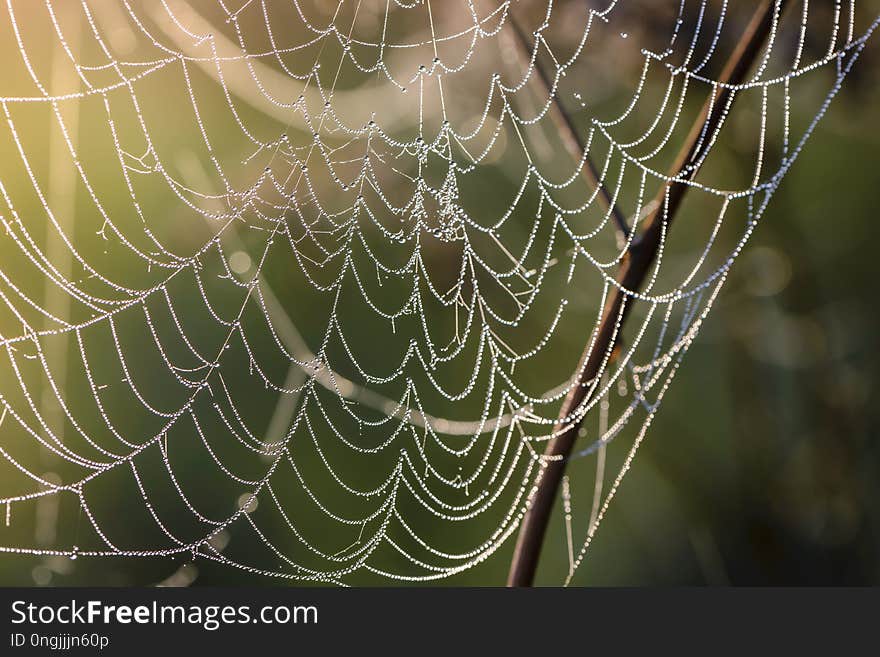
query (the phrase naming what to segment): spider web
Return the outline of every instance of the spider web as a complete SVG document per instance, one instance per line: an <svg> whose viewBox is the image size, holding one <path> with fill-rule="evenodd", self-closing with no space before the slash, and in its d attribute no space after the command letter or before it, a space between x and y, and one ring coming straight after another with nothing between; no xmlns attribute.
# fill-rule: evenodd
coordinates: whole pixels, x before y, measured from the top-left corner
<svg viewBox="0 0 880 657"><path fill-rule="evenodd" d="M679 231L666 235L644 288L626 291L633 309L614 359L610 350L583 403L562 424L585 421L562 491L571 580L685 354L772 197L879 22L849 2L796 2L789 13L775 12L769 41L746 83L735 86L719 127L704 126L698 158L674 178L665 173L703 105L723 89L717 78L747 20L726 0L608 3L360 0L219 0L215 3L7 1L2 23L6 68L1 88L0 241L0 501L7 509L2 552L67 558L112 556L205 559L260 575L335 583L445 578L480 564L508 542L524 516L562 401L578 380L572 367L595 331L603 305L658 190L675 182L691 188ZM556 102L569 108L586 152L568 158L554 115ZM535 47L517 45L514 16ZM600 185L584 182L594 165Z"/></svg>

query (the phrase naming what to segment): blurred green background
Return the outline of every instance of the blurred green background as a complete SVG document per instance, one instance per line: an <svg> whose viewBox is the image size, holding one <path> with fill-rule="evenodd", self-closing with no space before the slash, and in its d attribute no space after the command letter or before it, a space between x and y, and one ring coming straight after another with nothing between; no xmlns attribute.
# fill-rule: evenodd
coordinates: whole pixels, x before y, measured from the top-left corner
<svg viewBox="0 0 880 657"><path fill-rule="evenodd" d="M878 450L877 336L880 332L874 256L876 194L880 188L878 109L880 105L880 48L875 37L779 190L689 353L584 562L571 582L576 585L729 584L737 585L868 584L880 583L880 454ZM284 584L188 556L138 559L0 555L0 585ZM100 221L87 190L58 171L58 124L45 105L9 105L11 120L19 130L37 176L46 182L51 206L57 203L88 259L101 257ZM161 74L140 84L143 114L155 120L158 151L176 154L165 166L191 180L209 167L193 123L167 108L186 106L179 72L173 89ZM76 124L82 166L97 179L98 194L109 211L132 217L130 198L121 184L101 100L61 104L65 119ZM0 179L14 197L18 211L47 253L61 254L23 170L9 130L2 131ZM195 246L209 233L159 180L138 189L145 215L156 217L155 234ZM291 261L278 257L267 265L280 301L297 316L297 325L309 344L319 342L327 302L286 280ZM190 491L205 506L226 514L236 495L199 470L197 444L175 464L192 479ZM36 71L49 79L58 53L42 9L19 17ZM125 506L131 482L107 481L95 493L95 513L131 517L130 535L149 543L149 533L139 528L144 510ZM569 568L562 512L558 508L547 536L537 584L560 584ZM670 9L650 2L619 17L633 43L661 41ZM28 267L7 237L0 237L0 269L48 305L52 294ZM505 580L513 540L483 563L439 585L501 585ZM0 522L0 545L26 545L40 531L38 514L15 504L9 527ZM0 444L63 475L64 465L37 450L32 437L0 425ZM151 375L153 352L130 349L131 366L156 401L174 400L162 377ZM794 90L793 123L802 126L813 116L831 77ZM215 81L193 69L192 76L209 126L226 102ZM273 404L244 380L231 382L250 417L266 423ZM518 181L505 159L487 170L484 180L499 191L483 200L487 206L507 197ZM74 500L63 499L56 513L58 545L79 534L83 520ZM571 322L563 331L558 370L569 372L584 341L583 322ZM108 333L91 336L92 368L108 377L118 374ZM572 465L575 511L588 511L593 458ZM601 98L589 109L600 115L625 99L626 82L607 79L590 87ZM353 305L345 309L365 344L390 342L386 326L360 319ZM303 512L302 524L344 543L346 534L309 515L295 489L289 491L290 508ZM75 356L68 351L67 386L70 403L90 397ZM34 93L24 69L17 63L4 80L3 97ZM103 266L131 284L144 274L111 249ZM282 124L252 107L239 106L246 123L272 135ZM220 158L238 162L248 154L247 144L231 138L214 143ZM751 162L751 154L723 143L721 171ZM193 315L191 328L208 343L222 334L210 321ZM245 557L256 550L253 538L233 530L229 547ZM124 345L148 340L143 327L119 322ZM15 58L18 48L7 20L1 33L4 58ZM137 132L133 115L114 104L120 134ZM239 247L257 261L259 241L242 229ZM366 485L372 480L367 468L350 462L349 480ZM17 385L4 361L0 385L10 400ZM7 313L0 318L3 335L15 335L19 322ZM601 42L584 66L603 71ZM629 73L642 61L637 52L617 65ZM591 318L590 298L574 309L574 318ZM258 160L236 171L244 180L262 165ZM376 349L369 365L381 368L388 354ZM441 541L446 530L440 523L424 530ZM233 353L229 367L247 369L247 360ZM77 52L96 53L95 45L83 37ZM675 236L687 243L687 215ZM40 390L39 375L24 371L23 377ZM396 556L380 555L378 563L394 567ZM734 25L742 25L748 11L736 9ZM161 472L159 461L144 464L144 472ZM0 474L11 483L16 475L6 464ZM558 10L563 17L576 3L562 2ZM874 19L866 2L862 28ZM192 286L179 290L184 307ZM208 272L221 269L207 256ZM126 48L122 32L113 48ZM356 575L351 583L377 583ZM489 532L472 529L473 541ZM234 307L217 294L218 306ZM820 8L817 22L831 15ZM148 433L151 418L138 427Z"/></svg>

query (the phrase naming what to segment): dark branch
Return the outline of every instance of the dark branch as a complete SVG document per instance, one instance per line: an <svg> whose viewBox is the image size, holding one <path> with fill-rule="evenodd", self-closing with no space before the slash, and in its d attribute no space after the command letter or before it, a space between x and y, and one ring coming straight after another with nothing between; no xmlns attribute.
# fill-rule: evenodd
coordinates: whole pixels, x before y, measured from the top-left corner
<svg viewBox="0 0 880 657"><path fill-rule="evenodd" d="M669 178L677 181L667 183L658 195L654 211L643 221L644 230L623 258L617 278L618 286L613 289L605 306L592 349L586 348L577 370L577 384L570 391L563 405L554 432L555 437L547 445L541 470L538 474L520 530L508 578L508 586L530 586L533 581L542 545L559 485L583 420L574 414L585 400L591 384L599 374L631 307L626 303L631 293L640 289L650 271L662 242L664 221L668 230L699 167L689 165L698 163L705 152L701 135L711 136L719 129L733 100L734 87L742 83L760 54L776 18L791 0L762 0L720 76L715 91L703 108L670 171Z"/></svg>
<svg viewBox="0 0 880 657"><path fill-rule="evenodd" d="M625 241L630 231L626 218L612 199L588 153L585 153L585 145L570 116L564 107L558 94L558 89L554 89L536 53L534 53L534 65L537 76L530 78L540 85L542 94L547 96L551 100L548 112L559 132L563 145L576 162L584 158L584 165L581 171L591 188L597 190L597 195L605 211L610 212L621 236ZM530 63L532 59L534 46L511 12L509 19L514 31L518 48L525 55L524 59Z"/></svg>

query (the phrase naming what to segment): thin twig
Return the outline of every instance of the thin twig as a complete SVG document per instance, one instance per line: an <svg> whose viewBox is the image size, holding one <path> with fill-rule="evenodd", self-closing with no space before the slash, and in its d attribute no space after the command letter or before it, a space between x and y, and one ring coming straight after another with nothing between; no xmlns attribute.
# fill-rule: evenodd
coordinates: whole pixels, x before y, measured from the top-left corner
<svg viewBox="0 0 880 657"><path fill-rule="evenodd" d="M702 134L713 136L725 118L733 100L734 87L742 83L759 55L778 17L790 0L762 0L735 49L726 64L710 98L704 106L671 169L668 182L658 195L655 210L643 221L644 231L623 257L617 279L618 284L609 295L592 347L585 351L578 367L577 384L570 391L563 405L554 432L555 437L546 446L541 470L537 476L520 530L508 578L508 586L530 586L533 581L543 541L559 486L583 419L575 413L585 400L592 382L600 372L626 319L630 307L626 302L631 294L640 289L651 269L664 238L664 226L668 230L699 167L688 165L700 162L708 147L700 138Z"/></svg>
<svg viewBox="0 0 880 657"><path fill-rule="evenodd" d="M621 238L625 242L630 230L626 218L612 199L594 163L586 150L586 146L571 117L564 107L558 94L558 89L554 88L537 55L533 50L536 46L531 41L521 27L515 16L511 12L509 20L515 34L518 48L529 64L534 60L534 67L537 75L531 78L541 86L541 94L550 98L548 113L556 127L564 147L576 162L585 161L581 171L591 188L597 190L597 195L605 211L611 213Z"/></svg>

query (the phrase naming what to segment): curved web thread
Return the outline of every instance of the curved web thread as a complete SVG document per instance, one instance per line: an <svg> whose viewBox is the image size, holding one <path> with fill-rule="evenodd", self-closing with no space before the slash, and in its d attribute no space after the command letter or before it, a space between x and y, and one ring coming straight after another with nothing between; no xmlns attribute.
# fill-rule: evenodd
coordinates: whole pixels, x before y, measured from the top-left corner
<svg viewBox="0 0 880 657"><path fill-rule="evenodd" d="M658 187L680 180L664 174L702 102L719 92L718 70L735 42L742 20L728 2L669 2L650 22L641 3L511 3L350 0L328 3L258 0L215 3L25 3L8 1L3 21L16 66L0 91L5 159L0 172L2 240L0 340L5 352L0 398L1 495L10 528L19 514L34 514L35 528L3 552L68 557L192 557L279 578L343 583L387 579L423 581L451 576L487 560L518 529L563 399L576 383L571 370L598 315ZM564 485L570 580L583 559L681 361L773 195L879 22L845 1L829 6L803 2L785 17L777 15L763 56L747 82L736 86L724 122L701 135L699 175L685 181L697 198L684 244L666 238L644 289L625 291L636 305L616 359L609 358L568 423L589 416L572 463L572 485L582 473L591 504ZM554 103L572 106L586 153L574 160L562 157ZM518 47L512 15L534 40L531 53ZM795 113L799 88L815 109ZM592 473L574 466L596 455ZM576 517L586 520L581 540L575 538ZM583 181L592 167L598 184Z"/></svg>

